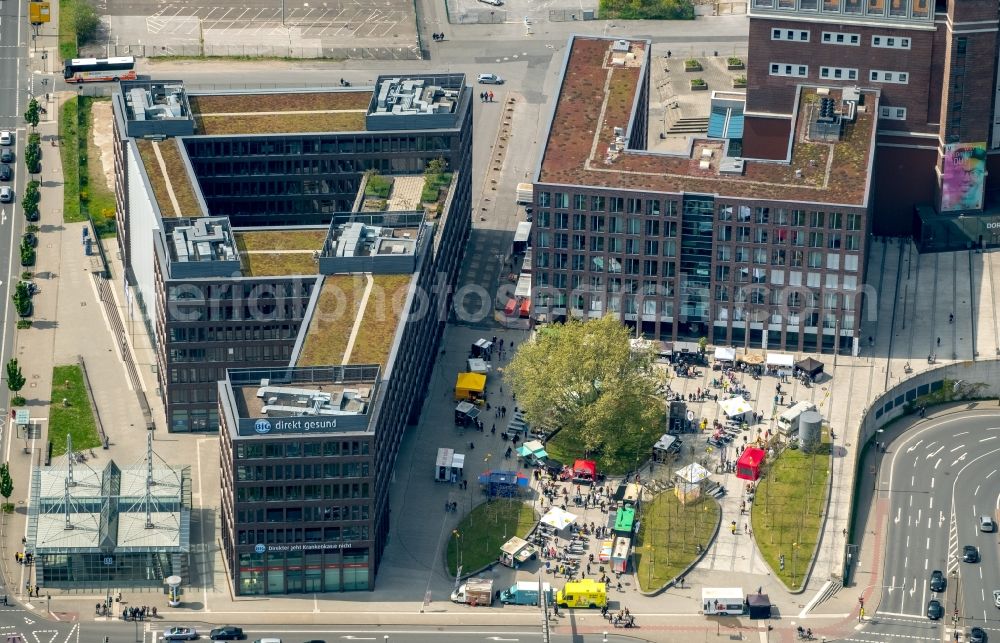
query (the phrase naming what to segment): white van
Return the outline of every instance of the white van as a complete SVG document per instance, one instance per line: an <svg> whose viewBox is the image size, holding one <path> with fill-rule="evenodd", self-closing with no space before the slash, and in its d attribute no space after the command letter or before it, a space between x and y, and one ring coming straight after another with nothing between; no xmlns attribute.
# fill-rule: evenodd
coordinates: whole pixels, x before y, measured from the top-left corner
<svg viewBox="0 0 1000 643"><path fill-rule="evenodd" d="M706 588L702 590L703 615L741 615L744 611L744 597L742 588Z"/></svg>
<svg viewBox="0 0 1000 643"><path fill-rule="evenodd" d="M779 431L784 435L788 435L797 432L799 428L799 418L804 412L817 410L815 406L812 402L803 401L796 404L779 415L777 423Z"/></svg>

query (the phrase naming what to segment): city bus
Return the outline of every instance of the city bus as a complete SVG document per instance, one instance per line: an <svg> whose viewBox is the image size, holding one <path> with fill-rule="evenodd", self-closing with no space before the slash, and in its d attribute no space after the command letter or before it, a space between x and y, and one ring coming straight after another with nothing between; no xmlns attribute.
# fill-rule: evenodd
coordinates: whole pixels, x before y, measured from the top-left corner
<svg viewBox="0 0 1000 643"><path fill-rule="evenodd" d="M134 57L93 58L73 59L65 63L64 72L64 80L68 83L93 82L101 82L136 79L136 74L134 69L135 63Z"/></svg>

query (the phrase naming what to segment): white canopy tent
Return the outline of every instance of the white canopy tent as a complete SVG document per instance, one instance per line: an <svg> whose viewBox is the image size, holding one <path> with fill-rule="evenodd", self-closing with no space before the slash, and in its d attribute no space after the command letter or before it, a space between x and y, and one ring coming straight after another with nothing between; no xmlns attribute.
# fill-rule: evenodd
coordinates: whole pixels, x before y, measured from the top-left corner
<svg viewBox="0 0 1000 643"><path fill-rule="evenodd" d="M558 507L554 507L542 517L540 522L561 531L576 521L577 516Z"/></svg>
<svg viewBox="0 0 1000 643"><path fill-rule="evenodd" d="M719 401L720 408L728 418L741 419L744 415L753 412L752 408L742 396L735 396L721 401Z"/></svg>
<svg viewBox="0 0 1000 643"><path fill-rule="evenodd" d="M709 472L706 468L697 463L692 463L675 472L675 476L681 481L690 484L698 484L708 478Z"/></svg>
<svg viewBox="0 0 1000 643"><path fill-rule="evenodd" d="M734 348L726 347L718 347L715 349L714 358L718 361L727 361L734 362L736 357L736 351Z"/></svg>
<svg viewBox="0 0 1000 643"><path fill-rule="evenodd" d="M768 352L766 358L766 365L770 367L781 368L792 368L794 361L794 356L786 353Z"/></svg>

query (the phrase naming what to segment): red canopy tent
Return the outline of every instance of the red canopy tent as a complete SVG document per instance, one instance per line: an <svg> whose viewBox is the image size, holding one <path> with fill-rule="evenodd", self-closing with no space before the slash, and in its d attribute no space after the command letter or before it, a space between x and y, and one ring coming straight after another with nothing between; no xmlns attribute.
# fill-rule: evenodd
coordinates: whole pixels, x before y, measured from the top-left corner
<svg viewBox="0 0 1000 643"><path fill-rule="evenodd" d="M596 477L596 461L591 460L578 459L574 461L573 468L574 477L593 481Z"/></svg>
<svg viewBox="0 0 1000 643"><path fill-rule="evenodd" d="M506 304L504 310L505 315L510 316L514 315L515 311L517 308L517 302L513 299L508 299Z"/></svg>
<svg viewBox="0 0 1000 643"><path fill-rule="evenodd" d="M760 477L760 469L766 455L764 450L754 447L749 447L744 450L737 463L736 472L737 478L754 481Z"/></svg>

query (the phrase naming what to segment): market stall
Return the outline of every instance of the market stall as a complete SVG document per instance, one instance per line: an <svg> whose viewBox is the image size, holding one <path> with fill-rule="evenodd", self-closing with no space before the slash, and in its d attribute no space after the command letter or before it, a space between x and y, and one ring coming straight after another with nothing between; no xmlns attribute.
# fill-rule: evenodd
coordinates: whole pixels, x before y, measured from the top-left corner
<svg viewBox="0 0 1000 643"><path fill-rule="evenodd" d="M455 409L455 424L461 426L467 426L473 423L480 414L480 408L469 402L460 402Z"/></svg>
<svg viewBox="0 0 1000 643"><path fill-rule="evenodd" d="M465 455L456 453L451 448L438 448L435 470L435 480L439 481L455 483L462 479L463 475Z"/></svg>
<svg viewBox="0 0 1000 643"><path fill-rule="evenodd" d="M631 537L619 536L614 539L614 546L612 551L611 560L612 571L616 573L625 573L627 570L631 547Z"/></svg>
<svg viewBox="0 0 1000 643"><path fill-rule="evenodd" d="M746 605L749 618L755 620L771 618L771 603L767 594L757 593L759 594L749 594L746 599Z"/></svg>
<svg viewBox="0 0 1000 643"><path fill-rule="evenodd" d="M478 481L484 493L490 497L515 497L527 491L529 486L529 480L527 476L519 472L509 471L493 471L487 470L478 477Z"/></svg>
<svg viewBox="0 0 1000 643"><path fill-rule="evenodd" d="M806 375L811 379L814 379L824 371L824 364L816 359L810 357L799 361L795 365L796 370Z"/></svg>
<svg viewBox="0 0 1000 643"><path fill-rule="evenodd" d="M756 447L747 447L743 452L737 461L736 474L737 478L751 481L755 481L760 478L762 464L766 457L765 451Z"/></svg>
<svg viewBox="0 0 1000 643"><path fill-rule="evenodd" d="M577 518L575 514L570 513L558 507L553 507L540 519L540 523L547 525L560 532L567 528L574 523Z"/></svg>
<svg viewBox="0 0 1000 643"><path fill-rule="evenodd" d="M471 345L470 354L474 358L479 357L486 358L492 354L493 346L492 342L484 338L480 338Z"/></svg>
<svg viewBox="0 0 1000 643"><path fill-rule="evenodd" d="M680 442L675 436L668 434L663 434L653 446L653 460L657 462L662 462L666 460L672 455L680 451Z"/></svg>
<svg viewBox="0 0 1000 643"><path fill-rule="evenodd" d="M511 568L517 568L522 564L537 557L538 551L536 547L523 539L518 537L513 537L501 547L500 563Z"/></svg>
<svg viewBox="0 0 1000 643"><path fill-rule="evenodd" d="M467 372L457 374L455 389L455 399L475 402L483 399L486 385L486 375L479 373Z"/></svg>
<svg viewBox="0 0 1000 643"><path fill-rule="evenodd" d="M736 357L736 352L734 348L726 347L716 347L714 355L714 361L721 364L722 366L727 367L731 366L735 363Z"/></svg>
<svg viewBox="0 0 1000 643"><path fill-rule="evenodd" d="M704 467L697 463L692 463L676 471L674 475L677 482L674 487L675 494L682 504L687 504L701 497L702 488L703 482L709 478L709 471Z"/></svg>
<svg viewBox="0 0 1000 643"><path fill-rule="evenodd" d="M748 421L747 416L753 412L752 408L746 400L741 396L735 396L730 398L721 400L718 403L722 411L728 419L741 422Z"/></svg>
<svg viewBox="0 0 1000 643"><path fill-rule="evenodd" d="M530 465L543 462L548 457L543 444L538 440L531 440L520 445L517 449L518 456L524 458L526 463Z"/></svg>
<svg viewBox="0 0 1000 643"><path fill-rule="evenodd" d="M467 371L480 374L487 375L491 369L489 364L483 358L469 358L467 361Z"/></svg>
<svg viewBox="0 0 1000 643"><path fill-rule="evenodd" d="M596 479L596 462L591 460L576 459L572 468L572 482L579 484L592 484Z"/></svg>

